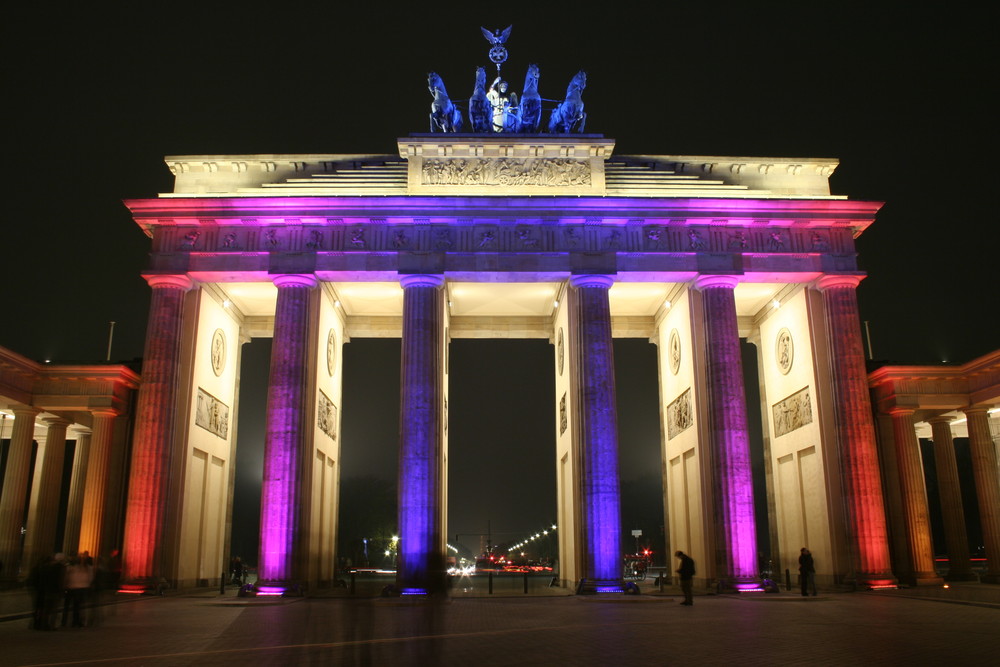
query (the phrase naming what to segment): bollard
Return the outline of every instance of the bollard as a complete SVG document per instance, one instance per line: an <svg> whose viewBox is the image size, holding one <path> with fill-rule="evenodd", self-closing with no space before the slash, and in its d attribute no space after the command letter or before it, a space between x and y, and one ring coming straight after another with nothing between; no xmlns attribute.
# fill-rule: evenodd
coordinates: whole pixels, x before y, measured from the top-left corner
<svg viewBox="0 0 1000 667"><path fill-rule="evenodd" d="M526 571L523 575L523 590L524 594L528 594L528 575Z"/></svg>
<svg viewBox="0 0 1000 667"><path fill-rule="evenodd" d="M491 570L488 574L488 592L489 594L493 594L493 573Z"/></svg>
<svg viewBox="0 0 1000 667"><path fill-rule="evenodd" d="M791 589L791 585L790 570L786 567L785 574L785 583L786 591L790 591Z"/></svg>
<svg viewBox="0 0 1000 667"><path fill-rule="evenodd" d="M355 581L356 577L356 573L352 571L350 575L350 594L354 596L356 589L356 585Z"/></svg>
<svg viewBox="0 0 1000 667"><path fill-rule="evenodd" d="M226 579L226 573L227 572L223 571L220 580L220 595L225 595Z"/></svg>
<svg viewBox="0 0 1000 667"><path fill-rule="evenodd" d="M662 593L663 589L663 583L664 573L661 573L657 578L656 580L658 591Z"/></svg>

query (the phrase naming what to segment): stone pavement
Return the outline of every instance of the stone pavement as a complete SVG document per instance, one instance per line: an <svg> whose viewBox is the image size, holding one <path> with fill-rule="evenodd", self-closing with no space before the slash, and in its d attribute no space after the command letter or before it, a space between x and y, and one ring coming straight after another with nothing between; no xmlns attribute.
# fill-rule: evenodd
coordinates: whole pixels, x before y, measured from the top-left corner
<svg viewBox="0 0 1000 667"><path fill-rule="evenodd" d="M493 665L663 665L676 662L692 665L735 663L743 665L834 664L863 662L869 665L959 663L994 664L1000 651L1000 587L977 584L953 584L950 589L914 589L875 593L836 593L804 598L794 593L738 596L700 595L692 608L680 606L677 592L614 597L536 596L452 597L438 602L335 596L272 600L250 600L208 591L135 599L102 608L100 621L93 627L42 632L29 630L26 618L0 623L0 665L286 665L309 664L356 665L459 665L473 667Z"/></svg>

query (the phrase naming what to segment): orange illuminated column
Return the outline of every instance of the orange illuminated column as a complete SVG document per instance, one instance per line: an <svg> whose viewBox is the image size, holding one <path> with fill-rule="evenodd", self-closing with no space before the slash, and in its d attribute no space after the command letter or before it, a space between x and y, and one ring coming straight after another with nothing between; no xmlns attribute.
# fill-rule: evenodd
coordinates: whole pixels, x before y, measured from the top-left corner
<svg viewBox="0 0 1000 667"><path fill-rule="evenodd" d="M84 490L90 447L92 429L79 425L75 425L70 429L75 442L71 480L67 505L66 518L62 550L68 554L77 553L78 548Z"/></svg>
<svg viewBox="0 0 1000 667"><path fill-rule="evenodd" d="M175 418L183 309L186 294L194 285L185 275L147 276L152 292L143 362L142 380L137 404L123 549L123 580L131 584L157 586L162 575L162 540L168 500L168 487Z"/></svg>
<svg viewBox="0 0 1000 667"><path fill-rule="evenodd" d="M30 482L29 475L35 416L39 413L36 409L22 408L14 410L14 422L9 445L7 462L0 499L0 559L5 565L0 575L5 579L16 579L20 570L22 575L26 575L32 563L25 563L26 567L20 568L21 558L22 528L26 498Z"/></svg>
<svg viewBox="0 0 1000 667"><path fill-rule="evenodd" d="M912 409L895 407L890 411L893 421L894 438L902 498L903 514L905 518L912 572L908 576L910 583L920 585L942 583L941 578L936 575L934 568L929 516L923 468L918 441L915 434Z"/></svg>
<svg viewBox="0 0 1000 667"><path fill-rule="evenodd" d="M990 433L988 412L985 406L965 409L977 495L980 511L980 517L989 571L980 580L987 583L1000 583L1000 476L996 448Z"/></svg>
<svg viewBox="0 0 1000 667"><path fill-rule="evenodd" d="M93 424L87 468L78 551L82 552L87 551L94 557L107 554L102 551L104 519L106 512L106 497L114 427L114 421L118 412L109 409L93 411Z"/></svg>
<svg viewBox="0 0 1000 667"><path fill-rule="evenodd" d="M36 467L41 465L37 494L32 491L32 503L29 510L25 536L25 551L27 563L34 563L40 558L53 555L57 549L55 542L56 537L63 466L66 444L66 431L71 422L60 418L44 419L48 427L45 437L44 450L40 447L41 461L36 460Z"/></svg>
<svg viewBox="0 0 1000 667"><path fill-rule="evenodd" d="M862 277L853 275L835 276L820 277L816 287L823 293L831 352L835 419L839 451L843 462L843 472L850 536L857 583L868 586L888 585L896 583L891 568L878 457L860 329L856 291Z"/></svg>
<svg viewBox="0 0 1000 667"><path fill-rule="evenodd" d="M949 417L939 417L930 420L933 438L937 481L942 510L947 549L949 558L949 570L946 579L951 581L976 580L976 576L971 570L969 558L968 540L955 453Z"/></svg>

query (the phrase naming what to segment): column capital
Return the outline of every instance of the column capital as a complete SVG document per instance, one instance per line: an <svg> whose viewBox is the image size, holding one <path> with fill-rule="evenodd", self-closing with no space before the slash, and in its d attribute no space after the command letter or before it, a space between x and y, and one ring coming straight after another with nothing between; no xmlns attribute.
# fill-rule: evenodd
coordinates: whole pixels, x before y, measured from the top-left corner
<svg viewBox="0 0 1000 667"><path fill-rule="evenodd" d="M51 418L46 418L42 420L48 428L57 427L63 427L67 428L73 424L73 422L64 418L60 417L53 417Z"/></svg>
<svg viewBox="0 0 1000 667"><path fill-rule="evenodd" d="M405 274L400 276L400 285L404 288L416 286L421 287L439 287L443 285L445 280L443 275L425 274Z"/></svg>
<svg viewBox="0 0 1000 667"><path fill-rule="evenodd" d="M568 282L574 287L593 287L610 288L614 282L614 276L602 274L586 274L582 275L571 275Z"/></svg>
<svg viewBox="0 0 1000 667"><path fill-rule="evenodd" d="M120 411L114 408L99 408L90 410L91 415L95 417L107 417L112 418L116 417L120 414Z"/></svg>
<svg viewBox="0 0 1000 667"><path fill-rule="evenodd" d="M700 291L709 288L719 287L733 289L739 284L739 277L735 275L700 275L693 281L693 288Z"/></svg>
<svg viewBox="0 0 1000 667"><path fill-rule="evenodd" d="M41 411L39 409L31 407L19 407L11 409L11 411L16 418L34 419Z"/></svg>
<svg viewBox="0 0 1000 667"><path fill-rule="evenodd" d="M315 288L318 284L318 280L314 275L300 274L281 274L273 276L272 281L274 285L278 287L295 286L311 288Z"/></svg>
<svg viewBox="0 0 1000 667"><path fill-rule="evenodd" d="M143 275L150 287L155 288L159 287L181 289L186 291L194 288L194 283L191 278L186 275L167 275L154 274L152 275Z"/></svg>
<svg viewBox="0 0 1000 667"><path fill-rule="evenodd" d="M92 429L88 427L81 424L73 424L67 429L71 432L79 436L87 436L92 434Z"/></svg>
<svg viewBox="0 0 1000 667"><path fill-rule="evenodd" d="M911 416L916 413L916 409L914 408L899 406L893 406L887 410L887 413L894 417L903 416Z"/></svg>
<svg viewBox="0 0 1000 667"><path fill-rule="evenodd" d="M986 406L974 406L970 407L962 408L962 412L968 417L970 417L974 415L987 414L989 413L990 408Z"/></svg>
<svg viewBox="0 0 1000 667"><path fill-rule="evenodd" d="M824 291L834 288L856 288L866 276L853 274L847 274L843 275L824 275L817 279L814 284L817 290Z"/></svg>
<svg viewBox="0 0 1000 667"><path fill-rule="evenodd" d="M950 429L951 422L953 418L946 415L936 415L938 416L931 417L925 420L931 425L938 424L942 424L947 425Z"/></svg>

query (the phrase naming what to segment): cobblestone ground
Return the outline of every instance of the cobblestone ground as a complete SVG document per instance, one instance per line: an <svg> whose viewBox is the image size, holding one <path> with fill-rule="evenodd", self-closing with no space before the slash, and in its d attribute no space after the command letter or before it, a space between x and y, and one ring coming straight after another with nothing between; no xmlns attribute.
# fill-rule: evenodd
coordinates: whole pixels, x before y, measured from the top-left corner
<svg viewBox="0 0 1000 667"><path fill-rule="evenodd" d="M586 665L738 664L743 665L846 664L995 664L1000 651L1000 604L887 594L853 593L804 598L790 594L750 597L698 596L693 607L679 606L679 597L648 595L616 598L566 597L454 598L440 602L416 603L381 599L312 598L268 603L207 595L146 598L103 608L101 618L91 627L43 632L31 631L25 618L0 623L0 664L5 665L268 665L540 665L564 667Z"/></svg>

